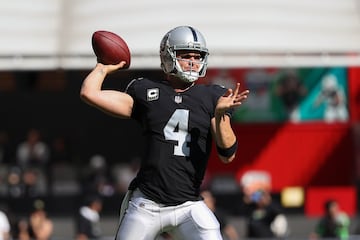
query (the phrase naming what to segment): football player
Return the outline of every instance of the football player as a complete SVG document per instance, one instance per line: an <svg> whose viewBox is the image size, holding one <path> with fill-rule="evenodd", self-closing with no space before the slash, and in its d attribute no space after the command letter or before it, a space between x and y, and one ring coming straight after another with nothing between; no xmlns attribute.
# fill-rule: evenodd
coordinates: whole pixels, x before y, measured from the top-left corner
<svg viewBox="0 0 360 240"><path fill-rule="evenodd" d="M155 239L164 232L169 233L175 239L205 240L214 239L221 239L219 224L213 213L205 205L200 195L200 188L206 168L211 149L213 138L215 141L219 157L225 164L234 160L237 149L237 141L236 136L232 129L230 120L232 109L239 106L247 98L249 90L241 91L238 83L235 89L226 89L218 85L211 85L195 84L198 78L205 76L207 67L208 51L204 37L198 30L190 26L179 26L166 33L160 44L161 67L165 74L164 79L156 79L152 80L144 78L134 80L130 82L125 91L105 90L101 88L104 80L108 74L125 66L124 60L116 65L105 65L98 63L85 79L82 85L80 96L87 103L115 116L122 118L133 118L140 122L147 140L146 149L139 172L131 184L121 206L119 227L116 236L117 240L136 240Z"/></svg>

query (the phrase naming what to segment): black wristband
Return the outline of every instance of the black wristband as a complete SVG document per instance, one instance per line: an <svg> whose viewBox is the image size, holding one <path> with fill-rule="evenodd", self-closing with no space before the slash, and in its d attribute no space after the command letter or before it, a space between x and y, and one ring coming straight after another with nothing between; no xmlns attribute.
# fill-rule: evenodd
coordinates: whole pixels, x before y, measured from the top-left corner
<svg viewBox="0 0 360 240"><path fill-rule="evenodd" d="M217 150L219 154L220 155L224 157L229 157L231 156L236 152L238 144L237 139L234 144L231 147L227 148L222 148L217 145L216 144Z"/></svg>

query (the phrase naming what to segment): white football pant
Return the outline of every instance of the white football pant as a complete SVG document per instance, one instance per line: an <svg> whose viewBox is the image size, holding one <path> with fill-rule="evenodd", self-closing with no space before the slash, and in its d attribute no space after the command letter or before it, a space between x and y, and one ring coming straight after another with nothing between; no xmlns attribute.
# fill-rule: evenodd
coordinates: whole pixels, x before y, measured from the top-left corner
<svg viewBox="0 0 360 240"><path fill-rule="evenodd" d="M129 191L124 198L120 215L120 223L116 237L116 240L156 240L162 232L167 232L172 235L172 239L181 240L222 240L219 223L211 210L207 207L203 201L189 201L177 206L164 206L146 198L142 192L138 190L131 192Z"/></svg>

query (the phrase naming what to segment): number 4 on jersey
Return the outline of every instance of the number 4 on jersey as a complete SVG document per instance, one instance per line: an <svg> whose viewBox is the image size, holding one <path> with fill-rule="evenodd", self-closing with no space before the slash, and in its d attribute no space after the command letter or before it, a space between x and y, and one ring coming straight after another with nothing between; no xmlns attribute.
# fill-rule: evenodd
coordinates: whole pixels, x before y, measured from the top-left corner
<svg viewBox="0 0 360 240"><path fill-rule="evenodd" d="M189 111L184 109L177 109L172 115L166 125L163 131L166 140L170 140L177 141L177 144L175 144L174 149L174 155L181 156L189 156L190 154L190 149L189 144L191 140L191 136L188 131L189 113Z"/></svg>

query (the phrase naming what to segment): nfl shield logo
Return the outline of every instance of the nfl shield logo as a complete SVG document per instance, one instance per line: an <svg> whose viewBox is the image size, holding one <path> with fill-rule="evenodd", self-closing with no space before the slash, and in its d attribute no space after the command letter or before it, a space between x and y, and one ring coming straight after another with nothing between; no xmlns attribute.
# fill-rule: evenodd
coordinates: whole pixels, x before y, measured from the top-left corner
<svg viewBox="0 0 360 240"><path fill-rule="evenodd" d="M180 95L176 95L174 99L175 102L179 104L180 103L182 102L182 96Z"/></svg>

